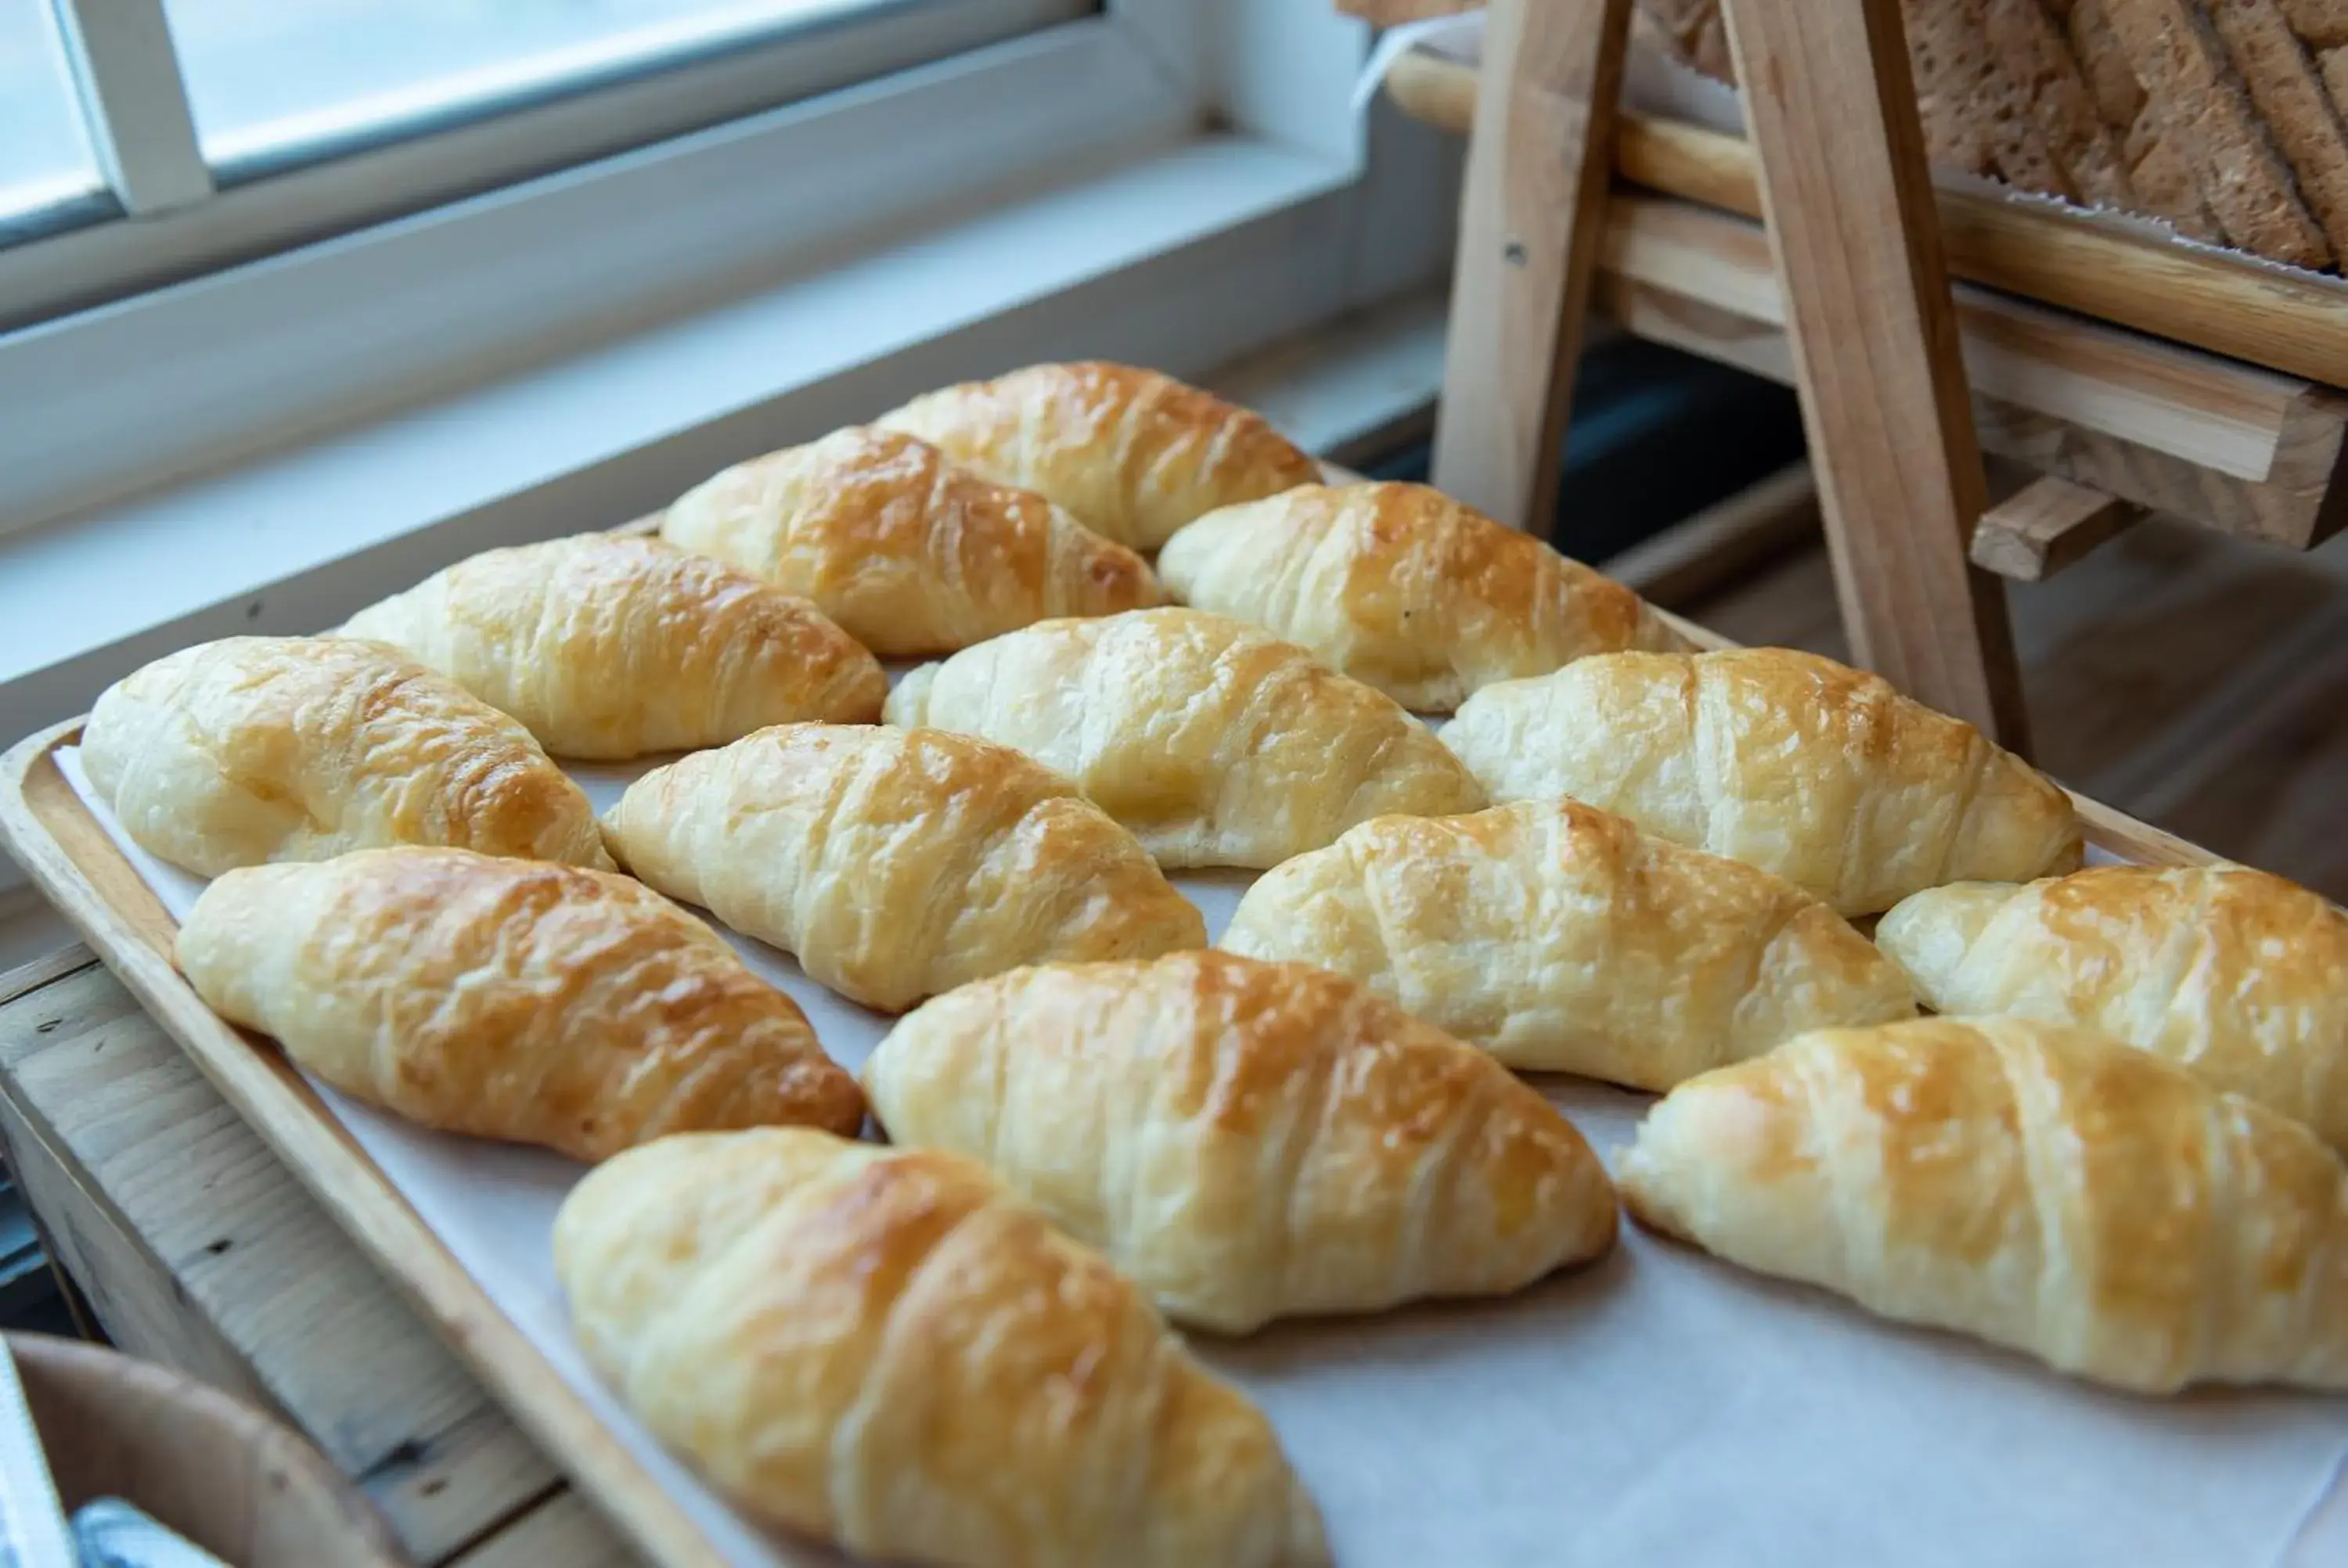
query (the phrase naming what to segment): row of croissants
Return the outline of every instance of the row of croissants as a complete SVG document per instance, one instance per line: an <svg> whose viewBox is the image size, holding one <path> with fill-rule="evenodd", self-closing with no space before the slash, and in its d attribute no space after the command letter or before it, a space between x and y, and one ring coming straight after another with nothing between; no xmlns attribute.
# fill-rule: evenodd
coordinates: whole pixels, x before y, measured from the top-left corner
<svg viewBox="0 0 2348 1568"><path fill-rule="evenodd" d="M727 469L670 507L656 538L596 534L475 556L311 639L235 638L168 656L107 692L81 738L85 776L135 843L211 882L179 936L178 962L203 1000L340 1090L432 1128L545 1145L597 1164L562 1205L553 1245L582 1348L650 1427L755 1516L880 1558L952 1565L1312 1563L1327 1558L1321 1520L1264 1417L1167 1327L1244 1334L1273 1319L1511 1291L1612 1245L1618 1207L1732 1260L2145 1392L2206 1380L2348 1387L2348 917L2309 891L2242 866L2087 868L2070 796L1974 731L1832 661L1776 650L1698 653L1630 590L1420 486L1335 485L1256 415L1152 372L1095 364L1042 365L923 396L876 422ZM851 1076L793 1003L683 904L783 951L830 992L901 1020ZM1517 1072L1538 1070L1662 1093L1611 1178L1574 1126ZM1258 870L1218 945L1169 870ZM603 815L552 762L666 754ZM890 687L880 660L935 658Z"/></svg>

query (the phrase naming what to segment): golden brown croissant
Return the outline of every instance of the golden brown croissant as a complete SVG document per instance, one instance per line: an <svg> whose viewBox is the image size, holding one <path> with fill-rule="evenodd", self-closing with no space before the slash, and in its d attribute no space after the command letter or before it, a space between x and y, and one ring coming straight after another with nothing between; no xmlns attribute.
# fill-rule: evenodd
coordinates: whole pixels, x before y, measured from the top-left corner
<svg viewBox="0 0 2348 1568"><path fill-rule="evenodd" d="M1328 843L1350 825L1386 813L1431 814L1474 810L1486 803L1468 771L1393 700L1328 670L1303 651L1233 620L1169 608L1103 619L1043 622L911 672L890 696L888 722L964 731L1017 748L1075 780L1091 799L1134 832L1164 866L1266 866Z"/></svg>
<svg viewBox="0 0 2348 1568"><path fill-rule="evenodd" d="M1772 870L1850 916L1875 913L1923 888L1970 877L2017 880L2076 867L2083 845L2073 805L2059 786L1967 725L1902 696L1879 678L1805 652L1762 649L1695 654L1624 652L1581 660L1550 676L1489 686L1468 700L1442 737L1498 801L1572 798L1629 817L1646 833Z"/></svg>
<svg viewBox="0 0 2348 1568"><path fill-rule="evenodd" d="M340 1091L435 1129L545 1145L590 1162L670 1132L802 1122L852 1135L861 1127L862 1098L852 1079L825 1057L798 1007L750 971L720 936L640 884L613 874L439 848L400 847L355 852L326 862L232 869L207 886L177 937L177 962L206 1003L231 1021L273 1035L294 1060Z"/></svg>
<svg viewBox="0 0 2348 1568"><path fill-rule="evenodd" d="M1160 602L1156 582L1140 556L1090 531L1045 498L952 467L938 450L910 436L871 427L850 427L814 442L729 467L683 497L667 510L662 534L675 545L714 557L808 599L882 658L911 658L946 653L1046 618L1107 614Z"/></svg>
<svg viewBox="0 0 2348 1568"><path fill-rule="evenodd" d="M1176 1320L1244 1333L1278 1316L1375 1310L1419 1297L1502 1294L1607 1249L1616 1232L1615 1199L1602 1167L1568 1121L1493 1060L1333 974L1206 951L1144 963L1039 966L967 986L931 1001L901 1021L867 1062L863 1079L878 1117L893 1141L974 1157L1081 1241L1099 1245Z"/></svg>
<svg viewBox="0 0 2348 1568"><path fill-rule="evenodd" d="M1687 646L1632 590L1426 487L1399 482L1300 487L1270 497L1220 509L1185 527L1165 546L1158 565L1168 589L1183 603L1263 626L1416 711L1448 712L1472 692L1497 682L1547 673L1585 655L1631 649L1675 650Z"/></svg>
<svg viewBox="0 0 2348 1568"><path fill-rule="evenodd" d="M1890 1318L1956 1329L2037 1356L2063 1370L2139 1391L2162 1392L2205 1381L2348 1388L2348 1169L2308 1129L2245 1099L2215 1091L2166 1061L2088 1032L2018 1019L1940 1020L1808 1034L1765 1056L1688 1081L1652 1110L1620 1167L1625 1202L1641 1220L1750 1268L1827 1286Z"/></svg>
<svg viewBox="0 0 2348 1568"><path fill-rule="evenodd" d="M2312 1126L2336 1148L2348 1149L2348 916L2318 896L2281 878L2240 866L2172 869L2114 866L2026 885L1969 883L1919 893L1892 909L1878 926L1876 942L1908 970L1924 1001L1942 1012L2005 1013L2084 1026L2178 1062L2215 1088L2238 1092Z"/></svg>
<svg viewBox="0 0 2348 1568"><path fill-rule="evenodd" d="M1263 1417L1244 1396L1199 1365L1132 1286L963 1159L853 1143L798 1129L676 1135L624 1153L590 1172L564 1202L554 1226L555 1264L585 1356L661 1440L687 1455L717 1487L764 1521L834 1542L862 1557L954 1568L1308 1568L1329 1561L1317 1512Z"/></svg>
<svg viewBox="0 0 2348 1568"><path fill-rule="evenodd" d="M1810 1028L1884 1022L1914 1016L1915 1005L1900 970L1825 905L1769 873L1640 834L1627 820L1571 802L1524 802L1458 817L1381 817L1265 874L1245 894L1220 944L1233 952L1311 964L1360 980L1376 994L1520 1070L1560 1070L1651 1090L1663 1090L1697 1072L1757 1054Z"/></svg>
<svg viewBox="0 0 2348 1568"><path fill-rule="evenodd" d="M932 443L953 462L995 481L1042 493L1096 532L1136 549L1154 550L1183 525L1218 507L1267 496L1321 477L1316 461L1281 437L1262 417L1157 372L1097 362L1036 364L986 382L962 384L918 398L876 423Z"/></svg>
<svg viewBox="0 0 2348 1568"><path fill-rule="evenodd" d="M593 534L475 555L352 617L342 632L394 645L522 723L550 752L583 759L617 759L721 744L768 724L805 720L868 723L879 716L887 679L874 656L807 602L723 565L642 538Z"/></svg>
<svg viewBox="0 0 2348 1568"><path fill-rule="evenodd" d="M204 876L263 862L324 859L355 848L406 844L440 845L609 868L589 802L519 723L387 647L344 639L237 637L183 650L138 670L102 693L81 738L81 759L89 782L135 842L160 858Z"/></svg>
<svg viewBox="0 0 2348 1568"><path fill-rule="evenodd" d="M1025 963L1148 956L1205 944L1204 922L1131 836L1059 777L1009 749L943 732L808 725L781 726L653 771L632 785L606 819L612 848L627 868L660 891L710 909L730 927L795 954L808 975L835 991L876 1009L900 1011L924 997Z"/></svg>

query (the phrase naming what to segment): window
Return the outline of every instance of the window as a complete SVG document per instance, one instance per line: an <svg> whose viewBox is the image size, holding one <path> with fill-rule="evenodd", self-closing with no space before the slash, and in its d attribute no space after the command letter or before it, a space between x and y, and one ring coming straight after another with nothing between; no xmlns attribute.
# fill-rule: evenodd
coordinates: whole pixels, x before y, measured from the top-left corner
<svg viewBox="0 0 2348 1568"><path fill-rule="evenodd" d="M163 0L202 159L224 183L675 67L736 48L842 23L887 6L884 0Z"/></svg>
<svg viewBox="0 0 2348 1568"><path fill-rule="evenodd" d="M94 211L102 204L100 173L83 128L71 76L45 0L0 0L0 243L36 232L78 209Z"/></svg>
<svg viewBox="0 0 2348 1568"><path fill-rule="evenodd" d="M1099 9L1085 0L0 0L0 329L28 323L120 295L973 50Z"/></svg>

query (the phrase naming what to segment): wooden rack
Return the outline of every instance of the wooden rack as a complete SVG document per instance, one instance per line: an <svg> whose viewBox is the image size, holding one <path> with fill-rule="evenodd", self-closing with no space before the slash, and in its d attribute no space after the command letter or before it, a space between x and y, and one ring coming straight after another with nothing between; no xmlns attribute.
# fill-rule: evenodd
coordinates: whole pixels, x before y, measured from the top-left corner
<svg viewBox="0 0 2348 1568"><path fill-rule="evenodd" d="M1581 315L1593 305L1630 330L1796 385L1801 393L1846 625L1859 657L1915 694L2021 745L2027 735L1998 579L2051 576L2151 509L2285 548L2309 548L2348 524L2348 283L2165 240L2118 221L1933 180L1926 167L1897 0L1723 0L1743 81L1773 84L1746 100L1749 141L1685 124L1617 112L1631 0L1496 0L1489 12L1482 71L1425 53L1401 56L1387 88L1410 113L1472 135L1436 477L1439 486L1514 523L1548 515ZM1993 492L1982 453L2017 477Z"/></svg>

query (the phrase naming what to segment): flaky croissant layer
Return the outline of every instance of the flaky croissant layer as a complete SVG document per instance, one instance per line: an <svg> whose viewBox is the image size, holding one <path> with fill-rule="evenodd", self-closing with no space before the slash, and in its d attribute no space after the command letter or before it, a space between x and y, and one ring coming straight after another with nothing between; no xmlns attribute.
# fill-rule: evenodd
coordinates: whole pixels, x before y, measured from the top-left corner
<svg viewBox="0 0 2348 1568"><path fill-rule="evenodd" d="M2239 1092L2312 1126L2337 1149L2348 1150L2348 914L2306 888L2245 866L2106 866L2029 884L1962 883L1912 896L1883 917L1875 938L1910 973L1925 1002L1943 1012L2015 1014L2091 1028L2182 1065L2215 1088Z"/></svg>
<svg viewBox="0 0 2348 1568"><path fill-rule="evenodd" d="M865 723L877 719L887 684L876 658L806 600L714 561L643 538L594 534L480 553L353 616L344 632L395 645L522 723L552 753L585 759L618 759L726 743L762 726L797 721Z"/></svg>
<svg viewBox="0 0 2348 1568"><path fill-rule="evenodd" d="M1497 682L1546 674L1582 656L1631 649L1673 650L1686 646L1632 590L1425 486L1385 482L1336 486L1308 485L1210 514L1187 526L1165 545L1158 569L1179 602L1263 626L1417 712L1450 712L1471 692Z"/></svg>
<svg viewBox="0 0 2348 1568"><path fill-rule="evenodd" d="M663 519L662 537L685 548L716 558L809 600L884 659L945 654L1046 618L1112 614L1160 602L1156 580L1139 555L1086 528L1045 497L954 467L939 450L911 436L873 427L850 427L810 444L767 455L721 472L671 505Z"/></svg>
<svg viewBox="0 0 2348 1568"><path fill-rule="evenodd" d="M1488 686L1467 701L1442 737L1497 801L1571 798L1628 817L1645 832L1783 876L1848 917L1878 913L1922 888L1970 878L2022 879L2076 868L2083 848L2072 802L2058 785L1966 724L1903 696L1879 677L1813 655L1778 648L1688 654L1625 652L1585 658L1550 676Z"/></svg>
<svg viewBox="0 0 2348 1568"><path fill-rule="evenodd" d="M1313 458L1281 437L1262 416L1154 371L1101 362L1035 364L985 382L966 383L928 394L880 418L879 425L932 443L955 464L1001 483L1041 493L1102 536L1138 550L1156 550L1179 528L1210 510L1317 480L1321 470Z"/></svg>
<svg viewBox="0 0 2348 1568"><path fill-rule="evenodd" d="M1523 1070L1565 1071L1659 1091L1709 1068L1756 1055L1810 1028L1882 1022L1914 1016L1915 1003L1900 969L1823 903L1768 872L1642 834L1626 818L1569 801L1521 802L1457 817L1380 817L1261 876L1244 896L1220 943L1233 952L1307 963L1355 979L1389 1001Z"/></svg>
<svg viewBox="0 0 2348 1568"><path fill-rule="evenodd" d="M176 960L205 1003L232 1021L274 1035L291 1058L337 1089L430 1128L544 1145L590 1162L668 1132L799 1122L852 1134L862 1123L862 1099L851 1077L827 1059L797 1004L755 975L711 928L630 877L442 848L360 850L325 862L232 870L207 886L177 936Z"/></svg>
<svg viewBox="0 0 2348 1568"><path fill-rule="evenodd" d="M585 1356L657 1435L754 1516L881 1561L968 1568L1314 1568L1329 1561L1319 1516L1265 1419L1241 1393L1198 1365L1133 1286L963 1159L860 1144L797 1129L664 1138L599 1166L564 1201L554 1227L555 1264Z"/></svg>
<svg viewBox="0 0 2348 1568"><path fill-rule="evenodd" d="M1625 1202L1640 1220L1754 1269L1827 1286L1894 1319L1961 1330L2039 1357L2063 1370L2135 1390L2167 1393L2198 1382L2291 1384L2348 1389L2348 1168L2307 1128L2240 1097L2218 1092L2155 1056L2083 1030L2017 1019L1940 1019L1807 1035L1756 1060L1703 1075L1678 1087L1650 1112L1619 1169Z"/></svg>
<svg viewBox="0 0 2348 1568"><path fill-rule="evenodd" d="M165 861L207 877L243 865L325 859L348 850L403 844L445 845L609 868L587 796L550 760L524 726L391 648L352 639L236 637L186 649L142 667L102 693L83 733L81 757L90 783L136 843Z"/></svg>
<svg viewBox="0 0 2348 1568"><path fill-rule="evenodd" d="M605 823L612 847L628 870L668 895L708 908L729 927L794 954L810 977L843 996L883 1010L901 1010L936 992L1026 963L1147 956L1205 945L1204 921L1133 838L1066 781L1014 751L972 737L931 730L807 724L777 727L653 771L630 786Z"/></svg>
<svg viewBox="0 0 2348 1568"><path fill-rule="evenodd" d="M1132 831L1164 866L1268 866L1332 841L1347 827L1379 815L1470 811L1486 804L1474 778L1432 733L1389 698L1324 666L1302 649L1227 617L1172 607L1099 619L1045 621L911 672L890 695L888 722L961 731L1015 748L1074 781L1090 799Z"/></svg>
<svg viewBox="0 0 2348 1568"><path fill-rule="evenodd" d="M971 1155L1084 1241L1100 1245L1178 1320L1245 1333L1277 1316L1375 1310L1417 1297L1501 1294L1607 1249L1616 1234L1616 1203L1602 1168L1570 1122L1494 1061L1334 974L1202 951L1148 962L1035 967L956 989L905 1018L865 1065L865 1081L878 1117L893 1141Z"/></svg>

